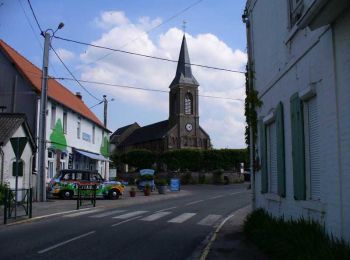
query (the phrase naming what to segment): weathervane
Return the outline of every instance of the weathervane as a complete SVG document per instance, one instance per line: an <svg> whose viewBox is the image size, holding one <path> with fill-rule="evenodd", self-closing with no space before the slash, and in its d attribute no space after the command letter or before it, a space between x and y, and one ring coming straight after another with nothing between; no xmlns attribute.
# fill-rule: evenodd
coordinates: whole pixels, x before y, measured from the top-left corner
<svg viewBox="0 0 350 260"><path fill-rule="evenodd" d="M183 25L182 26L183 32L185 35L186 31L186 22L187 24L186 20L183 20Z"/></svg>

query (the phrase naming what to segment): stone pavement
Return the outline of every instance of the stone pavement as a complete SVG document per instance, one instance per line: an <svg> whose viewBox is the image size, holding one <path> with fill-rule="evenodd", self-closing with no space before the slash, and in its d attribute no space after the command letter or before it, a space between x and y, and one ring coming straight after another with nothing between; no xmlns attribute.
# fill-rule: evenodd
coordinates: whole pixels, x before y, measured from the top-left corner
<svg viewBox="0 0 350 260"><path fill-rule="evenodd" d="M201 260L222 260L226 259L249 260L256 259L263 260L268 259L257 247L247 240L243 232L243 224L246 217L251 211L251 205L250 205L236 211L227 218L219 225L217 229L213 234L206 247L202 253Z"/></svg>
<svg viewBox="0 0 350 260"><path fill-rule="evenodd" d="M152 192L150 196L144 196L143 192L137 191L136 197L129 197L129 191L130 187L127 186L123 195L117 200L96 199L96 208L116 208L124 206L142 204L149 202L151 202L178 197L187 196L191 194L191 191L182 189L180 192L171 192L169 191L165 194L160 194L156 191ZM58 215L66 214L67 213L77 211L76 208L77 203L76 200L67 200L53 199L49 199L45 202L33 202L32 211L32 219L28 219L28 217L19 217L15 223L12 219L8 220L8 224L28 222L37 220ZM2 205L0 208L0 227L4 222L4 210ZM92 205L86 205L79 210L85 210L93 207Z"/></svg>

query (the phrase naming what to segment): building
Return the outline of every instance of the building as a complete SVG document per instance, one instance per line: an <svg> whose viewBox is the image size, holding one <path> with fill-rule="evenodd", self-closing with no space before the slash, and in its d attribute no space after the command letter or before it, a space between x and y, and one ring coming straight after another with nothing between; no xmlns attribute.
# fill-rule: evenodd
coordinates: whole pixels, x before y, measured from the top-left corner
<svg viewBox="0 0 350 260"><path fill-rule="evenodd" d="M18 162L18 189L28 189L33 187L33 181L36 182L32 178L32 168L34 155L36 151L36 146L35 141L31 133L24 114L4 113L0 113L0 184L6 183L10 189L15 189L16 185L16 155L14 150L17 142L17 138L21 138L18 150L21 159Z"/></svg>
<svg viewBox="0 0 350 260"><path fill-rule="evenodd" d="M54 79L48 79L48 95L46 125L46 140L47 144L46 159L45 158L47 168L46 175L48 182L61 169L87 169L99 171L103 177L108 178L109 170L108 149L109 131L86 105L83 101L80 93L74 94ZM37 139L39 124L40 96L41 90L41 79L42 71L0 39L0 69L1 73L0 82L0 106L8 112L13 113L25 113L30 130ZM33 165L33 174L36 174L37 164L37 155Z"/></svg>
<svg viewBox="0 0 350 260"><path fill-rule="evenodd" d="M175 77L170 85L169 100L169 119L141 127L136 123L119 128L111 136L111 143L118 151L124 151L141 148L159 152L163 152L168 150L185 148L206 149L210 149L210 136L199 126L199 114L198 83L192 73L185 35L184 34L183 38Z"/></svg>
<svg viewBox="0 0 350 260"><path fill-rule="evenodd" d="M263 105L256 110L259 121L257 147L255 155L261 162L255 174L255 206L263 208L275 216L283 216L288 219L302 217L318 221L323 224L330 234L350 240L350 95L350 16L350 1L334 0L248 0L244 17L247 26L249 66L252 73L252 87L256 90Z"/></svg>

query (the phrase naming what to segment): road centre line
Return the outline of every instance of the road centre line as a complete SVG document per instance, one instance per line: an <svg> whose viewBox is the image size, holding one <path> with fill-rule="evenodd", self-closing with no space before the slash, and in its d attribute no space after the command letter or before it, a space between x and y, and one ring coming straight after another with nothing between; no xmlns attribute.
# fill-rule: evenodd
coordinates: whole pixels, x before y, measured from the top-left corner
<svg viewBox="0 0 350 260"><path fill-rule="evenodd" d="M203 200L197 200L199 201L194 201L186 204L186 206L195 204L205 201Z"/></svg>
<svg viewBox="0 0 350 260"><path fill-rule="evenodd" d="M156 213L169 210L177 208L176 206L168 208L160 210L159 210L154 213Z"/></svg>
<svg viewBox="0 0 350 260"><path fill-rule="evenodd" d="M95 233L95 231L91 231L91 232L86 233L79 236L77 236L75 237L65 241L52 246L42 250L38 251L38 254L42 254L56 248L71 242L79 239L90 235L94 233Z"/></svg>
<svg viewBox="0 0 350 260"><path fill-rule="evenodd" d="M211 197L208 199L212 200L210 199L215 199L220 198L225 196L223 195L219 195L217 196Z"/></svg>
<svg viewBox="0 0 350 260"><path fill-rule="evenodd" d="M238 192L230 193L230 195L234 195L248 192L246 191L240 191L242 192Z"/></svg>
<svg viewBox="0 0 350 260"><path fill-rule="evenodd" d="M114 227L130 221L141 218L142 217L144 216L138 216L136 217L122 221L115 224L111 225L111 227Z"/></svg>

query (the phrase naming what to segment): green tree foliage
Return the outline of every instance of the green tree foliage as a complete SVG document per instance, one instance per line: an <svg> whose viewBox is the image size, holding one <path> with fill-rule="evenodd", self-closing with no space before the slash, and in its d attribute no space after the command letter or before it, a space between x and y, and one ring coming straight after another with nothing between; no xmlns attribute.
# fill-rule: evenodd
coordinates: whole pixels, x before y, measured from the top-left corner
<svg viewBox="0 0 350 260"><path fill-rule="evenodd" d="M151 168L152 166L156 161L156 154L149 150L143 149L135 149L121 155L120 157L120 161L127 164L140 169L145 168Z"/></svg>
<svg viewBox="0 0 350 260"><path fill-rule="evenodd" d="M109 157L109 141L107 137L105 136L104 136L100 149L100 153L105 157Z"/></svg>
<svg viewBox="0 0 350 260"><path fill-rule="evenodd" d="M64 134L62 124L60 119L59 118L56 122L55 127L52 132L50 136L50 140L54 148L61 151L66 150L67 146L67 142Z"/></svg>

